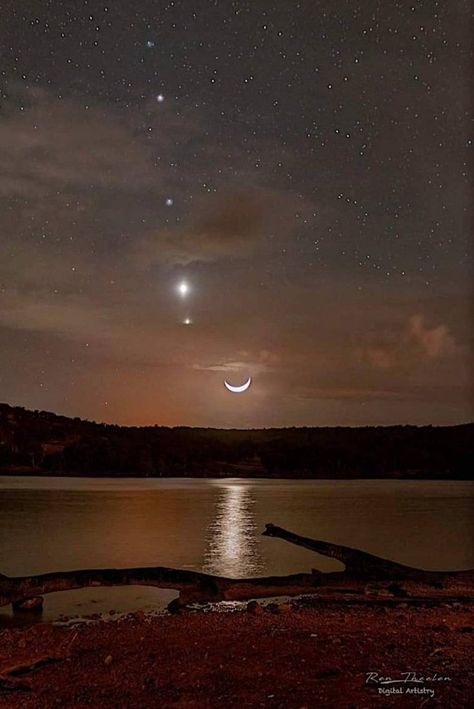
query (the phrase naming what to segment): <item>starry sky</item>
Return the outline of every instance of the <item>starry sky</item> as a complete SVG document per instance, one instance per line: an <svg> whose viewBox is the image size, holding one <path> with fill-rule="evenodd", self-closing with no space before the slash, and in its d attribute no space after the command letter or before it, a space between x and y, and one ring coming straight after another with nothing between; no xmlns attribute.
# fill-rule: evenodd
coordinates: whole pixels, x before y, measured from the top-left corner
<svg viewBox="0 0 474 709"><path fill-rule="evenodd" d="M416 423L448 424L472 420L471 373L471 294L469 134L469 3L464 0L355 1L215 0L12 1L4 1L1 27L0 208L0 401L89 419L121 423L239 427ZM253 385L242 395L226 391L223 380L239 386L251 375Z"/></svg>

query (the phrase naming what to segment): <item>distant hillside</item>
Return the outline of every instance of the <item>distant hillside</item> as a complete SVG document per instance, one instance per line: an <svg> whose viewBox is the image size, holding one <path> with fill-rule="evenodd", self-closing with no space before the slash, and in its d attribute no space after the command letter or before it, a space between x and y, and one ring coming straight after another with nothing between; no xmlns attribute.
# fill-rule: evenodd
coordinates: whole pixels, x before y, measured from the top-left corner
<svg viewBox="0 0 474 709"><path fill-rule="evenodd" d="M177 427L126 427L102 424L0 404L0 474L27 474L128 477L170 477L183 476L206 477L231 476L250 477L339 478L392 478L469 479L474 457L474 423L445 427L392 426L388 427L334 428L300 428L245 430L230 430Z"/></svg>

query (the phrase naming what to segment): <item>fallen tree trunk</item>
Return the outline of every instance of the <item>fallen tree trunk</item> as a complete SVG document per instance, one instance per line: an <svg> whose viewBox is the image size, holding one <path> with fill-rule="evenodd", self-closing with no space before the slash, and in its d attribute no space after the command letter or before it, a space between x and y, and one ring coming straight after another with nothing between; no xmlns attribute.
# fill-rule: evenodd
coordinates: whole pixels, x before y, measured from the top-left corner
<svg viewBox="0 0 474 709"><path fill-rule="evenodd" d="M15 577L0 576L0 606L11 604L18 606L27 599L39 597L52 592L99 586L142 585L179 590L179 604L184 605L194 602L213 602L225 600L243 600L273 596L292 596L316 592L317 587L354 588L362 590L365 583L372 580L382 580L388 583L398 580L411 580L429 584L439 582L445 585L449 583L469 596L474 582L474 572L432 572L415 569L386 560L359 550L314 539L305 538L276 526L268 524L263 535L277 537L339 560L346 565L346 570L327 573L318 571L282 576L237 579L215 576L199 572L162 567L147 567L116 569L97 569L57 572L33 576Z"/></svg>
<svg viewBox="0 0 474 709"><path fill-rule="evenodd" d="M404 565L377 556L357 549L301 536L270 523L265 525L263 535L279 538L299 546L304 547L325 556L336 559L345 565L346 572L355 578L375 579L380 578L426 580L438 578L462 576L474 574L474 570L460 571L430 571Z"/></svg>
<svg viewBox="0 0 474 709"><path fill-rule="evenodd" d="M37 597L53 592L89 587L135 585L143 585L166 589L174 589L180 591L180 601L184 604L194 602L208 602L224 600L236 600L273 595L295 595L306 592L319 584L319 573L304 573L278 577L261 577L245 579L231 579L198 572L162 567L143 567L141 568L106 569L94 569L63 572L55 572L36 576L18 577L0 576L0 606L11 603L17 605L26 599Z"/></svg>

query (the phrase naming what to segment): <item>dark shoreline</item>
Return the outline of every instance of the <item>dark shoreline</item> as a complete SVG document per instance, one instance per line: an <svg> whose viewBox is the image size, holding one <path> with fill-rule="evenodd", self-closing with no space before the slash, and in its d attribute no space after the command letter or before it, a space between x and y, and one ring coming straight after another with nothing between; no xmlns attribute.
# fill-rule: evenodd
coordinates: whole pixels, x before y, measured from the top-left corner
<svg viewBox="0 0 474 709"><path fill-rule="evenodd" d="M29 474L58 476L162 478L201 477L217 478L318 479L370 479L459 480L470 479L474 452L474 423L443 427L403 425L399 426L254 429L249 430L153 426L139 427L123 427L69 418L42 411L31 411L0 403L0 474Z"/></svg>
<svg viewBox="0 0 474 709"><path fill-rule="evenodd" d="M207 475L190 475L185 473L181 474L153 476L134 475L130 474L119 476L105 473L95 474L90 473L64 472L39 471L17 472L0 469L0 477L34 478L100 479L113 480L171 480L175 479L198 480L220 479L225 480L236 479L250 481L255 480L292 481L290 482L307 481L319 482L328 481L340 482L349 481L408 481L418 482L422 481L429 482L471 482L473 481L464 477L404 476L382 477L378 476L352 477L339 477L323 476L319 477L303 476L274 476L261 474L253 476L246 476L241 474L233 473L219 475L215 473Z"/></svg>

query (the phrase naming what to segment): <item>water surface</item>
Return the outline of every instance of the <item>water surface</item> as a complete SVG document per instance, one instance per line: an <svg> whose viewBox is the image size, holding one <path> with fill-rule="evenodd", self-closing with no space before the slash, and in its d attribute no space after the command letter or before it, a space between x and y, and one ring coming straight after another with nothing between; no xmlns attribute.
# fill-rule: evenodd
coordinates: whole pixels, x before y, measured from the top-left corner
<svg viewBox="0 0 474 709"><path fill-rule="evenodd" d="M198 570L235 577L292 573L317 568L326 571L343 568L338 562L279 540L260 536L267 521L304 535L356 547L393 560L422 568L444 570L474 567L474 526L472 514L474 484L467 482L397 481L363 480L339 481L215 479L124 479L0 477L0 574L21 575L79 568L159 565ZM139 587L114 589L92 589L47 595L44 618L55 618L62 613L79 615L115 609L121 611L158 607L177 594Z"/></svg>

